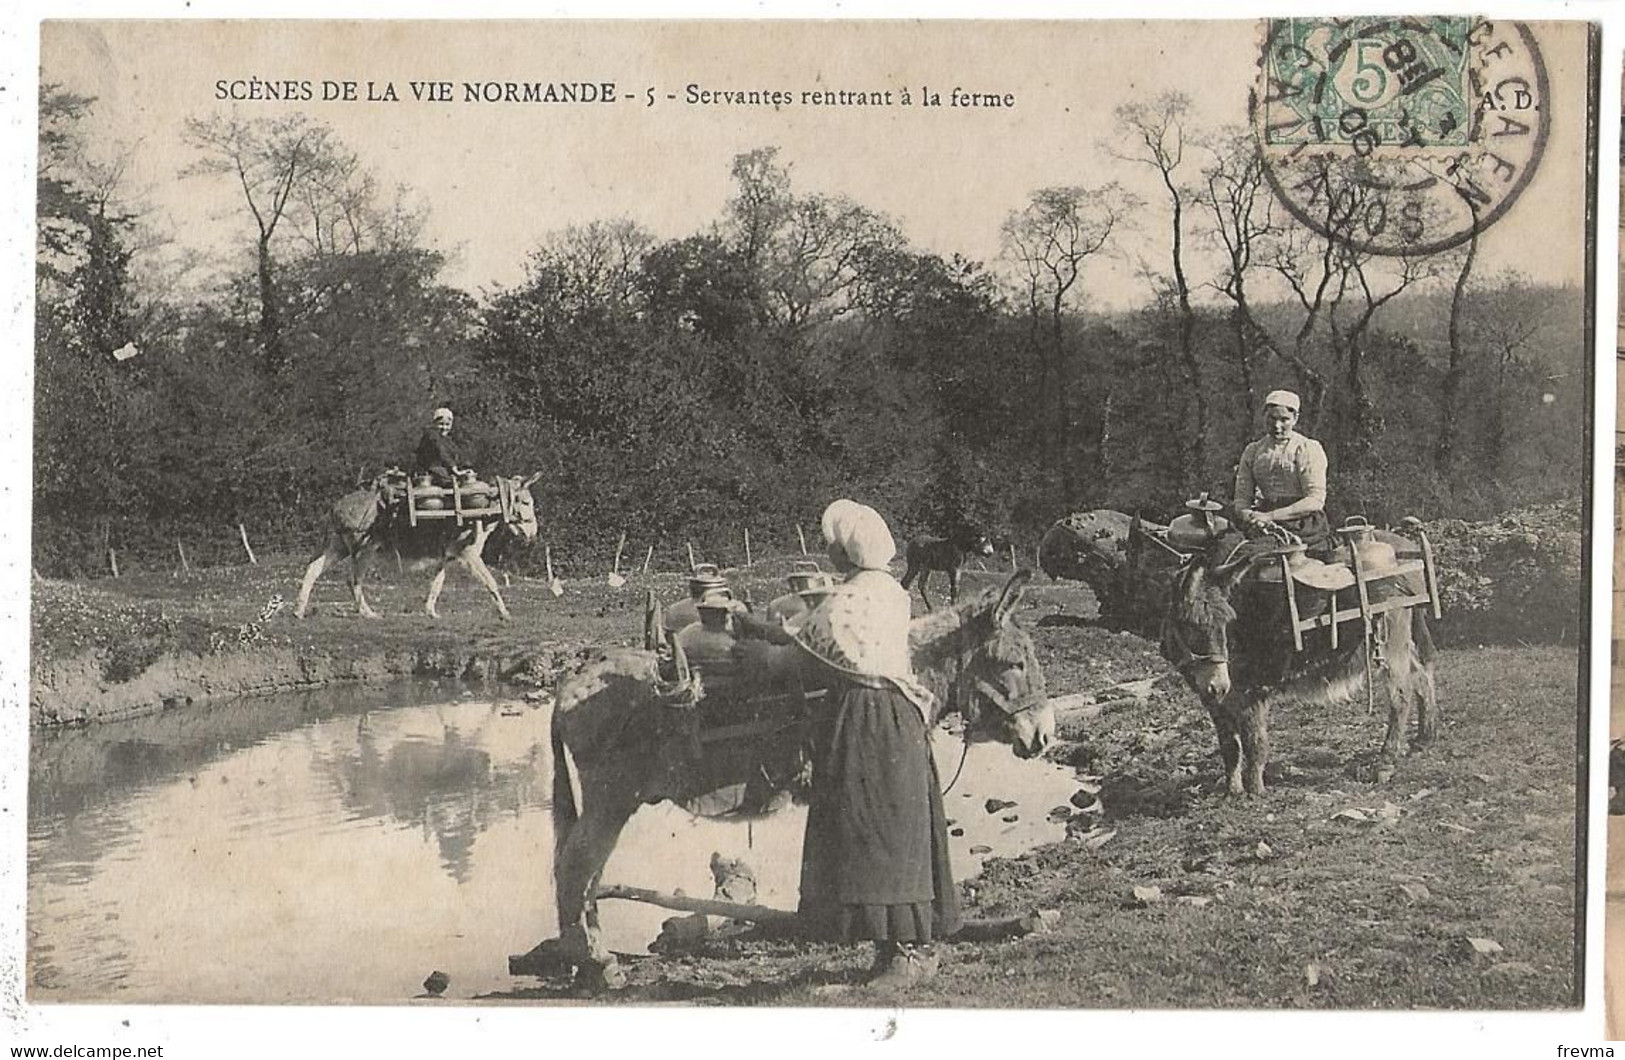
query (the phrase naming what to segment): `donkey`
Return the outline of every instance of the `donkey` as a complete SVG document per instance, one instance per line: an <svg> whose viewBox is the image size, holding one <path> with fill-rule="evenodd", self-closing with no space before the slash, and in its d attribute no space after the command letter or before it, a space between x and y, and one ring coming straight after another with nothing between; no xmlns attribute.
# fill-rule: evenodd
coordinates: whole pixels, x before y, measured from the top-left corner
<svg viewBox="0 0 1625 1060"><path fill-rule="evenodd" d="M329 535L323 552L314 557L304 572L294 612L297 618L304 617L314 584L325 568L341 559L349 559L349 584L361 617L380 618L364 597L362 582L379 549L386 547L415 562L432 561L436 565L424 609L429 616L438 617L437 604L449 564L461 560L490 594L503 620L511 618L494 577L481 556L503 534L527 546L535 542L539 531L534 499L528 487L539 478L538 474L522 480L517 476L495 480L503 499L502 515L464 521L460 526L449 519L423 520L411 527L381 480L342 497L331 508Z"/></svg>
<svg viewBox="0 0 1625 1060"><path fill-rule="evenodd" d="M1368 686L1366 643L1359 634L1346 635L1335 649L1325 628L1308 633L1303 652L1294 650L1282 585L1248 579L1261 565L1279 561L1267 541L1248 539L1233 529L1217 536L1205 551L1194 553L1177 574L1163 631L1162 652L1198 694L1215 725L1230 795L1259 795L1265 792L1264 770L1269 757L1268 710L1274 700L1295 700L1328 705L1344 703ZM1413 704L1417 715L1416 750L1436 740L1435 650L1423 607L1407 607L1381 612L1373 618L1371 670L1379 670L1390 702L1387 727L1375 779L1387 780L1402 757ZM1422 591L1419 574L1370 583L1371 602ZM1376 538L1396 546L1411 544L1397 535L1378 531Z"/></svg>
<svg viewBox="0 0 1625 1060"><path fill-rule="evenodd" d="M676 679L664 681L656 652L616 649L565 678L557 686L553 732L554 770L555 882L561 935L510 961L513 974L574 970L579 980L596 989L621 986L625 979L601 938L595 897L601 872L637 807L669 799L704 817L737 810L737 801L707 802L719 792L767 783L781 796L806 781L796 764L803 751L805 701L793 648L773 648L760 640L737 642L741 688L731 697L708 696L675 642ZM996 739L1009 744L1021 758L1039 755L1054 737L1054 715L1031 639L1011 618L1031 572L1019 571L999 591L990 588L973 601L914 620L909 633L915 673L935 692L938 716L957 711L964 718L966 741ZM769 813L791 801L777 796L750 808Z"/></svg>
<svg viewBox="0 0 1625 1060"><path fill-rule="evenodd" d="M960 569L970 555L990 556L994 553L992 543L985 534L962 528L945 537L922 535L911 540L906 549L907 569L901 580L901 585L907 590L915 576L919 576L919 591L928 609L933 609L927 590L927 583L933 571L944 572L948 575L951 604L957 604L958 598Z"/></svg>

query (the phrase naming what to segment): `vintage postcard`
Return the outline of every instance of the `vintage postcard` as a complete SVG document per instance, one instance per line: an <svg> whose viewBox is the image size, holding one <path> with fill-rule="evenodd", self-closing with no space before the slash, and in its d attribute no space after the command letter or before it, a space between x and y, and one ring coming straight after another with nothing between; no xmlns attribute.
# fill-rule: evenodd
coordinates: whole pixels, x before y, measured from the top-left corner
<svg viewBox="0 0 1625 1060"><path fill-rule="evenodd" d="M1589 593L1594 354L1598 26L1452 14L1175 21L44 21L39 46L27 684L26 921L19 1004L47 1021L65 1005L412 1006L419 1010L664 1005L812 1009L1317 1010L1569 1013L1585 1008Z"/></svg>

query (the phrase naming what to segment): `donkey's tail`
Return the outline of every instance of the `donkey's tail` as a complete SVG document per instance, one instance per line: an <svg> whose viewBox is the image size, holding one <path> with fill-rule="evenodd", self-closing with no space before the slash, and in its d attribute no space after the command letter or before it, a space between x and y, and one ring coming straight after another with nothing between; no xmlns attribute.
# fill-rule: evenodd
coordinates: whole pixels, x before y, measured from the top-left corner
<svg viewBox="0 0 1625 1060"><path fill-rule="evenodd" d="M1431 631L1427 612L1425 607L1414 608L1413 635L1418 660L1425 666L1431 665L1438 655Z"/></svg>
<svg viewBox="0 0 1625 1060"><path fill-rule="evenodd" d="M580 776L573 755L559 730L556 721L551 727L551 746L553 763L552 792L552 809L554 826L555 846L562 845L570 829L580 818L582 812Z"/></svg>

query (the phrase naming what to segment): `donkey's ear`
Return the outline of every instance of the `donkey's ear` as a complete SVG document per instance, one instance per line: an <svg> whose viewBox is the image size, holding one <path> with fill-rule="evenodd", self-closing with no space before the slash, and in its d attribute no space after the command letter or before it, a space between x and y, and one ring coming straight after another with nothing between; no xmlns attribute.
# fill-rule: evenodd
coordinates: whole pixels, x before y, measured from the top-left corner
<svg viewBox="0 0 1625 1060"><path fill-rule="evenodd" d="M995 624L1002 624L1012 615L1032 577L1032 570L1024 568L1014 572L1004 587L992 613Z"/></svg>
<svg viewBox="0 0 1625 1060"><path fill-rule="evenodd" d="M542 477L542 472L539 471L524 479L520 488L528 488Z"/></svg>

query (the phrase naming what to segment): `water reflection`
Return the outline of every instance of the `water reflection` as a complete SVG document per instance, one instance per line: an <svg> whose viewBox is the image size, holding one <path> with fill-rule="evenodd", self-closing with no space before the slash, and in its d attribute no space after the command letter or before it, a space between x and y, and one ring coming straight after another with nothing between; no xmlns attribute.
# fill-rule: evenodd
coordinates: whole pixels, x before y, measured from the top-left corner
<svg viewBox="0 0 1625 1060"><path fill-rule="evenodd" d="M33 763L29 857L29 984L33 1000L188 1001L398 1001L413 995L429 969L444 969L461 995L506 986L505 957L552 931L545 712L480 701L419 705L425 694L445 695L444 690L406 689L387 697L404 705L359 714L334 711L351 703L263 700L236 716L159 719L41 738Z"/></svg>
<svg viewBox="0 0 1625 1060"><path fill-rule="evenodd" d="M428 720L374 712L364 713L356 722L354 746L334 755L318 754L318 766L330 773L343 807L354 818L381 817L419 829L436 843L444 869L460 884L471 879L475 838L500 817L516 817L523 808L541 808L550 789L546 777L546 732L533 724L544 712L528 711L522 715L492 703L484 714L450 713L443 707L433 708L433 720L439 731L401 731L401 722L428 724ZM512 757L497 761L486 745L493 740L493 725ZM467 732L458 723L473 723Z"/></svg>
<svg viewBox="0 0 1625 1060"><path fill-rule="evenodd" d="M508 701L458 699L449 687L415 685L264 698L72 732L36 734L31 749L27 962L31 1001L398 1003L416 994L430 969L448 972L454 999L507 989L506 959L554 933L548 712ZM709 896L711 851L745 860L756 869L759 902L784 908L796 905L803 809L746 824L701 821L665 804L638 811L605 869L605 881ZM1076 788L1069 772L1040 762L1020 763L1003 747L972 748L949 800L956 873L972 875L986 856L1008 855L1061 837L1064 827L1044 818ZM611 948L642 953L671 912L627 902L605 902L601 918ZM962 749L946 735L935 742L942 776L955 774Z"/></svg>

